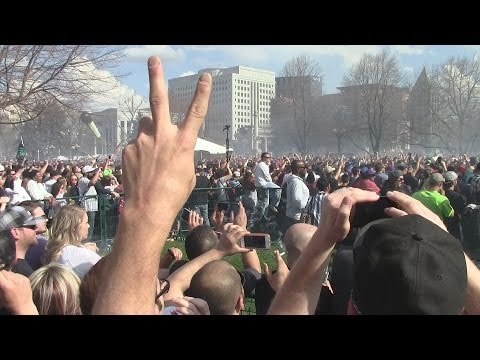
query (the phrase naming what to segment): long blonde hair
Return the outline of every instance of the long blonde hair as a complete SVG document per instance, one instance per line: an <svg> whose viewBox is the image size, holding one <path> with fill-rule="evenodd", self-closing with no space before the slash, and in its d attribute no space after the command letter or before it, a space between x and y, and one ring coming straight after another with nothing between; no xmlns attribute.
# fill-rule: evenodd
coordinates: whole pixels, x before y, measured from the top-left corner
<svg viewBox="0 0 480 360"><path fill-rule="evenodd" d="M51 233L45 248L45 253L43 257L43 264L48 264L55 260L60 256L62 248L68 245L81 246L81 239L78 234L77 229L86 213L84 209L75 205L68 205L61 208L56 215L54 219L50 230Z"/></svg>
<svg viewBox="0 0 480 360"><path fill-rule="evenodd" d="M34 304L35 304L40 315L81 315L79 295L79 290L81 281L77 275L69 268L64 265L56 263L52 263L36 270L29 278L31 284Z"/></svg>

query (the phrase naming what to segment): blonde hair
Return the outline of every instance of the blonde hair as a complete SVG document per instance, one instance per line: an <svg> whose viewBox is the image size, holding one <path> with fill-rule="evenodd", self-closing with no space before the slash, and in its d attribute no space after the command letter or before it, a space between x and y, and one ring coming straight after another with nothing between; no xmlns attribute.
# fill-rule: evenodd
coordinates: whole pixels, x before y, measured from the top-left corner
<svg viewBox="0 0 480 360"><path fill-rule="evenodd" d="M37 308L40 315L81 315L79 296L79 291L81 280L71 269L62 264L52 263L36 270L30 277L30 281L32 289L33 301Z"/></svg>
<svg viewBox="0 0 480 360"><path fill-rule="evenodd" d="M45 252L43 259L43 264L48 264L55 260L60 256L62 248L68 245L81 246L81 239L77 233L77 229L86 213L84 209L75 205L66 205L60 209L53 220L50 232L50 236L46 245Z"/></svg>

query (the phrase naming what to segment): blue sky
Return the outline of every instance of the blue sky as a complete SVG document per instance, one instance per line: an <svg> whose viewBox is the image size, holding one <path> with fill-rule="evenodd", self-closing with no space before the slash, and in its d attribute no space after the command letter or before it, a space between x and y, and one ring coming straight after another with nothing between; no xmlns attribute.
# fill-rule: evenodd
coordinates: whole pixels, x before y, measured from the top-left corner
<svg viewBox="0 0 480 360"><path fill-rule="evenodd" d="M429 67L446 61L450 56L463 56L472 57L480 50L480 46L476 45L341 45L221 45L194 45L188 46L166 45L148 45L142 46L136 45L127 47L124 61L117 70L121 73L132 73L121 80L122 84L133 90L139 95L148 97L148 78L146 62L149 55L160 55L168 79L198 72L201 68L214 67L228 67L241 65L264 69L272 71L279 75L284 64L293 57L302 54L307 54L316 59L320 65L324 75L324 94L337 92L336 87L341 85L342 78L346 71L366 53L378 53L385 47L398 56L400 65L408 78L413 79L421 70L423 66Z"/></svg>

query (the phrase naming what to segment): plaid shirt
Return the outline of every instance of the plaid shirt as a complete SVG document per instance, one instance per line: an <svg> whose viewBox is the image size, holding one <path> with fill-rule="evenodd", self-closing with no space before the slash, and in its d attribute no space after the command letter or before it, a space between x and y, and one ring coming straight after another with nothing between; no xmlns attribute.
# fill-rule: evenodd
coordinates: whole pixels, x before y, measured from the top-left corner
<svg viewBox="0 0 480 360"><path fill-rule="evenodd" d="M472 197L475 203L475 204L480 205L480 175L478 174L476 174L470 179Z"/></svg>
<svg viewBox="0 0 480 360"><path fill-rule="evenodd" d="M308 214L312 217L313 221L312 225L319 226L321 216L321 212L323 201L323 200L328 194L322 191L315 194L317 195L311 196L309 198L306 207L306 213Z"/></svg>

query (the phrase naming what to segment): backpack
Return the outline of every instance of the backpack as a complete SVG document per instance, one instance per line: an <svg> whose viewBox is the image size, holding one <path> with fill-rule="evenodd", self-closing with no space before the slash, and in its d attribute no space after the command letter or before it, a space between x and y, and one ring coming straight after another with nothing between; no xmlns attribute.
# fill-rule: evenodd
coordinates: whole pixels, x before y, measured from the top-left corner
<svg viewBox="0 0 480 360"><path fill-rule="evenodd" d="M468 204L465 208L462 213L461 218L461 225L463 236L463 247L465 252L471 259L476 261L480 261L480 205L472 204Z"/></svg>

